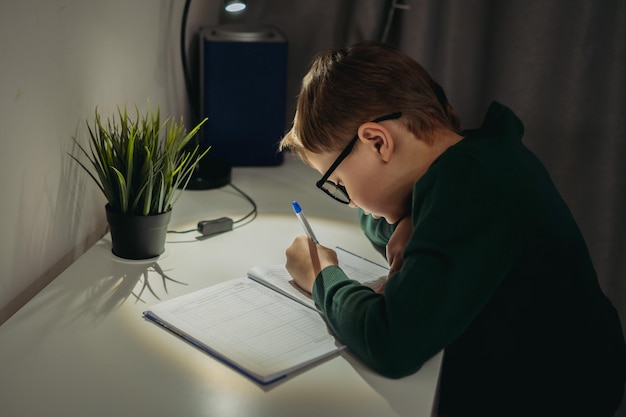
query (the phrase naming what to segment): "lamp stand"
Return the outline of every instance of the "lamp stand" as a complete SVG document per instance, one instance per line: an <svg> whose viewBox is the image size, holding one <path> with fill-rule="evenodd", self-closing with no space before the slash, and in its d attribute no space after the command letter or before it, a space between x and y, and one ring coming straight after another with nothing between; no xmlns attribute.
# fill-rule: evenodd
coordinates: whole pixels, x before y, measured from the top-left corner
<svg viewBox="0 0 626 417"><path fill-rule="evenodd" d="M229 184L231 181L231 166L226 162L211 156L211 151L209 151L200 161L196 167L186 187L187 190L205 190L219 188Z"/></svg>

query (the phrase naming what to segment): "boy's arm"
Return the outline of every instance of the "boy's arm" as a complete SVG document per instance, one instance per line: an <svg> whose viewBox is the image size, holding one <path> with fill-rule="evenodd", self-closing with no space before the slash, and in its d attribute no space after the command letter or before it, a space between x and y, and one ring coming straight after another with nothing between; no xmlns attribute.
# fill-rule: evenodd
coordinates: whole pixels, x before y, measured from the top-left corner
<svg viewBox="0 0 626 417"><path fill-rule="evenodd" d="M385 218L375 218L370 215L365 214L362 209L359 208L359 218L360 226L365 235L375 248L386 258L386 246L395 229L395 225L392 225L386 222Z"/></svg>
<svg viewBox="0 0 626 417"><path fill-rule="evenodd" d="M390 269L388 276L389 278L400 269L403 263L403 252L412 232L411 218L409 214L394 224L388 224L384 218L375 218L366 214L359 208L360 225L366 236L374 246L388 262ZM384 286L377 291L381 292L384 288Z"/></svg>
<svg viewBox="0 0 626 417"><path fill-rule="evenodd" d="M413 216L414 233L404 253L405 257L403 267L389 280L383 296L347 278L340 268L333 266L322 269L313 286L313 297L339 338L358 356L378 372L389 377L402 377L417 371L424 362L459 336L483 307L511 268L518 252L517 241L508 214L487 174L472 167L465 175L433 179L429 185L421 181L421 187Z"/></svg>

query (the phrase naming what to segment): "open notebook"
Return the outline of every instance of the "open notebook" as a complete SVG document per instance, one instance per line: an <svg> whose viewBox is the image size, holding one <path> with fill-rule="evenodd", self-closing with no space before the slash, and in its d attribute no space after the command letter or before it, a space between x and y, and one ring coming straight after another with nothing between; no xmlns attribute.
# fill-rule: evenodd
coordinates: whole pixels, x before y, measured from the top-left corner
<svg viewBox="0 0 626 417"><path fill-rule="evenodd" d="M340 351L344 346L332 334L310 296L295 285L283 265L268 267L253 267L246 277L233 279L156 304L144 313L144 317L160 325L221 360L261 384L270 384L295 371ZM336 248L340 266L349 277L376 289L388 275L387 268L340 248Z"/></svg>

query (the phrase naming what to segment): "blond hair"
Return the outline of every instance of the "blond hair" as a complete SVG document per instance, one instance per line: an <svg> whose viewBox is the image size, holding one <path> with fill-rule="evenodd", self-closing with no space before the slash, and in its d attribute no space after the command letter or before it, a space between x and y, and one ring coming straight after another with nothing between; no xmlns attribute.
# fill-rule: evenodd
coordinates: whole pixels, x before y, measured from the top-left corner
<svg viewBox="0 0 626 417"><path fill-rule="evenodd" d="M373 42L363 42L347 48L328 50L319 54L313 61L310 69L303 79L292 128L280 142L280 150L289 149L303 158L305 152L319 153L341 149L355 134L360 124L393 112L402 111L402 121L412 133L427 140L428 133L440 128L446 128L458 132L460 128L459 118L449 103L443 90L417 62L397 49L385 44Z"/></svg>

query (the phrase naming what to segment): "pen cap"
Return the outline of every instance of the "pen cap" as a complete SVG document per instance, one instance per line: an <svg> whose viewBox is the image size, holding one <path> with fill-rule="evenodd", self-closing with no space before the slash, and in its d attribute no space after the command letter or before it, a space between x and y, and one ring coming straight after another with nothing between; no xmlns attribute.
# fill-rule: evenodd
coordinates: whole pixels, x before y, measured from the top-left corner
<svg viewBox="0 0 626 417"><path fill-rule="evenodd" d="M296 214L301 212L302 210L298 202L297 201L293 201L292 204L293 210Z"/></svg>

